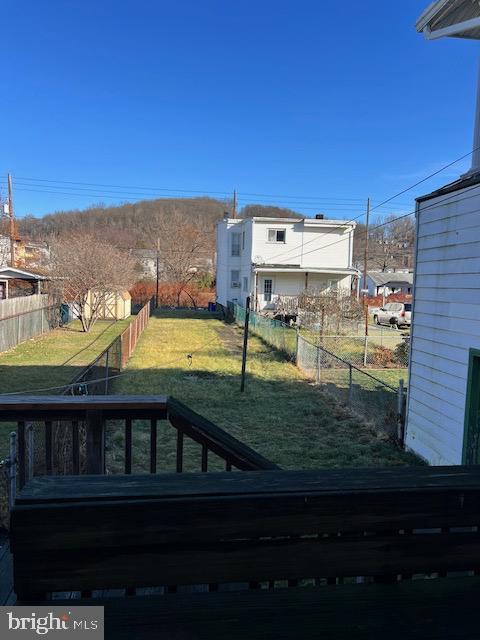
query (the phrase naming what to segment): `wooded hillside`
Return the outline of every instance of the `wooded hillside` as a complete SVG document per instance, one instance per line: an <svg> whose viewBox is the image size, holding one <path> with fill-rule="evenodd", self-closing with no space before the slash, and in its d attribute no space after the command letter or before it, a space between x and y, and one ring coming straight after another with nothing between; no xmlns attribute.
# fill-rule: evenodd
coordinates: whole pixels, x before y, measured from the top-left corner
<svg viewBox="0 0 480 640"><path fill-rule="evenodd" d="M175 249L175 245L182 245L182 251L177 253L188 254L195 251L212 265L215 248L215 224L227 212L232 213L232 201L200 197L196 198L170 198L142 201L114 206L99 205L83 210L60 211L37 218L31 216L19 220L19 228L22 235L30 239L51 242L53 238L80 232L93 233L100 238L123 249L155 249L158 240L162 246L164 256ZM395 219L393 215L383 220L377 219L369 234L369 263L371 269L412 268L414 241L414 224L411 218ZM287 208L249 204L239 211L239 217L293 217L304 218L302 214ZM354 243L354 266L362 269L365 240L365 226L360 223L356 227ZM375 229L382 222L389 222L385 226Z"/></svg>
<svg viewBox="0 0 480 640"><path fill-rule="evenodd" d="M124 248L154 248L154 236L159 225L164 229L169 222L177 224L179 219L183 219L186 225L193 225L212 237L215 242L215 223L223 217L224 213L233 211L231 201L203 197L201 198L180 198L147 200L114 206L99 205L83 210L59 211L37 218L29 216L19 220L20 233L32 240L48 240L53 237L80 231L85 232L93 232ZM304 217L292 210L279 207L256 205L248 205L239 212L239 217Z"/></svg>

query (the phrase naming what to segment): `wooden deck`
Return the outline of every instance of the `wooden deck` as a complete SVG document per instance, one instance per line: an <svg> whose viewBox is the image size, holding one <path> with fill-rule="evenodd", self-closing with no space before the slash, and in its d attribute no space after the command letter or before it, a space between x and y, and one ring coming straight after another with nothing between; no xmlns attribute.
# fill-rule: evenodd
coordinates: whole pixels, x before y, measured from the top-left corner
<svg viewBox="0 0 480 640"><path fill-rule="evenodd" d="M9 540L6 534L2 533L0 536L0 605L10 605L15 603L16 597L13 591L13 564L12 557L10 550Z"/></svg>
<svg viewBox="0 0 480 640"><path fill-rule="evenodd" d="M343 640L352 636L358 640L470 640L478 636L476 613L480 594L480 466L284 471L180 403L169 398L92 398L59 401L46 398L14 399L0 406L0 420L16 416L19 426L19 459L22 481L11 515L11 540L0 539L0 602L13 604L11 550L13 557L14 587L19 603L39 604L55 602L105 606L107 640L149 640L159 637L169 640L310 640ZM125 422L125 475L55 475L54 423L62 434L64 420L72 421L72 468L105 468L103 445L105 420L113 416ZM45 466L48 475L31 478L26 463L25 422L36 417L45 424ZM132 429L137 419L150 420L151 472L132 476ZM176 473L156 473L157 420L165 420L176 432ZM183 473L184 438L197 444L199 473ZM78 465L78 421L84 421L86 466ZM226 470L212 473L208 456L219 458Z"/></svg>

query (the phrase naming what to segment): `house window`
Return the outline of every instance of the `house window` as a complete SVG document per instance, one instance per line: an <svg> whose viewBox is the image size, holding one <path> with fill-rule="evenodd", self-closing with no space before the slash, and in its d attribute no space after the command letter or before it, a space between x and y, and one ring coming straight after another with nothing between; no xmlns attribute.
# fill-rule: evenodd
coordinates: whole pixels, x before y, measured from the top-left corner
<svg viewBox="0 0 480 640"><path fill-rule="evenodd" d="M284 229L268 229L268 242L275 243L285 243L286 239L286 230Z"/></svg>
<svg viewBox="0 0 480 640"><path fill-rule="evenodd" d="M267 302L271 302L272 296L273 284L273 280L271 279L264 279L264 301Z"/></svg>
<svg viewBox="0 0 480 640"><path fill-rule="evenodd" d="M234 256L240 256L240 234L238 233L233 233L231 237L232 237L231 250L231 255Z"/></svg>
<svg viewBox="0 0 480 640"><path fill-rule="evenodd" d="M243 277L243 291L246 292L248 291L248 277Z"/></svg>
<svg viewBox="0 0 480 640"><path fill-rule="evenodd" d="M240 274L239 270L232 270L231 273L231 287L234 288L239 288L240 286Z"/></svg>
<svg viewBox="0 0 480 640"><path fill-rule="evenodd" d="M242 250L245 250L245 231L243 231L242 234Z"/></svg>

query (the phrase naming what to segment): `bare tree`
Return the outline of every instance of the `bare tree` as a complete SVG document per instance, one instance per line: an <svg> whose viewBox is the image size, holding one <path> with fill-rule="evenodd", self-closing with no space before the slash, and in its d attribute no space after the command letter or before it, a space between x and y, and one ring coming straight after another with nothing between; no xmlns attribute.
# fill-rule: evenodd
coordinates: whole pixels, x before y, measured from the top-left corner
<svg viewBox="0 0 480 640"><path fill-rule="evenodd" d="M150 232L152 236L158 239L161 261L161 272L162 280L171 284L174 288L178 306L180 306L181 295L185 293L196 307L195 301L189 290L189 286L199 275L205 271L205 266L213 262L214 248L214 238L209 224L202 219L187 217L178 211L173 211L170 215L157 217L153 222Z"/></svg>
<svg viewBox="0 0 480 640"><path fill-rule="evenodd" d="M302 324L311 328L318 328L321 335L325 335L329 333L340 334L342 327L349 327L360 320L363 316L363 307L349 290L338 290L330 291L310 289L304 291L297 298L285 300L286 307L282 306L281 298L277 303L276 311L288 315L292 313L292 306L296 308L296 312Z"/></svg>
<svg viewBox="0 0 480 640"><path fill-rule="evenodd" d="M88 333L98 318L102 308L117 293L129 288L135 282L135 260L127 253L112 245L104 243L92 234L84 233L76 233L70 236L57 239L52 245L52 256L51 269L53 281L65 300L71 303L74 315L80 320L83 330Z"/></svg>

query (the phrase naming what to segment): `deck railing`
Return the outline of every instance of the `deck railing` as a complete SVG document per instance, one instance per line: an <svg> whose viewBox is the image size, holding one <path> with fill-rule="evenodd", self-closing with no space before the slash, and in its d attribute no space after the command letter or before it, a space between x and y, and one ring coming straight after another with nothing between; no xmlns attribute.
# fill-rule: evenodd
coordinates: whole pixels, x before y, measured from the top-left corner
<svg viewBox="0 0 480 640"><path fill-rule="evenodd" d="M157 463L158 426L161 422L176 430L174 457L176 472L184 472L184 453L187 440L199 444L197 467L199 471L208 472L210 456L220 459L225 470L248 470L277 469L277 466L208 420L193 411L177 400L163 396L0 396L0 422L17 422L17 485L20 490L33 475L105 474L107 470L105 448L107 422L114 421L118 429L123 430L123 473L130 475L137 450L133 445L135 426L139 426L144 434L146 425L148 430L149 472L154 473L160 470ZM40 442L44 457L37 465L33 464L30 448L32 436L27 434L27 424L34 421L38 427L35 436Z"/></svg>

